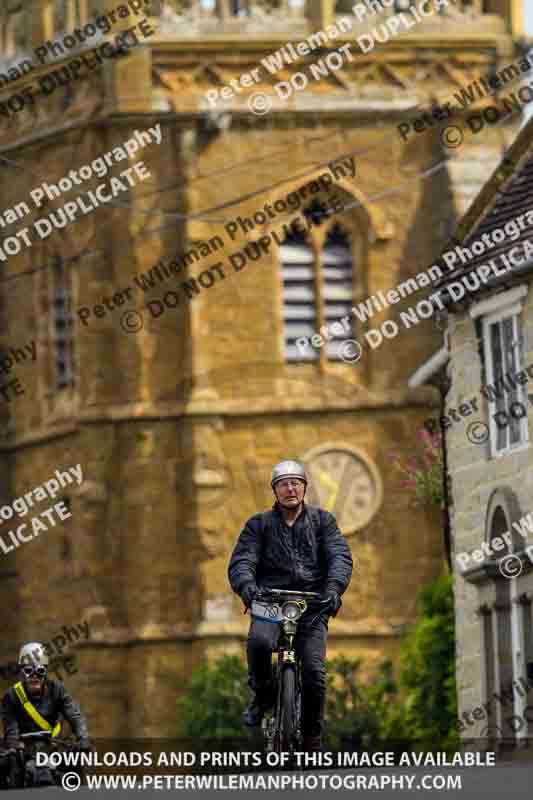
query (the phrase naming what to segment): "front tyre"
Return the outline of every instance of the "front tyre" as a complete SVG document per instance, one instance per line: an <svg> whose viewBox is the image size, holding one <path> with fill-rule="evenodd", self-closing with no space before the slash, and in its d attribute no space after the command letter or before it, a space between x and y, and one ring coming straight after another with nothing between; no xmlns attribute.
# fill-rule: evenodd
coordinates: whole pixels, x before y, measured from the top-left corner
<svg viewBox="0 0 533 800"><path fill-rule="evenodd" d="M280 722L279 735L280 749L283 752L292 752L294 748L295 738L298 726L297 713L296 682L296 672L293 666L287 666L282 673Z"/></svg>
<svg viewBox="0 0 533 800"><path fill-rule="evenodd" d="M9 755L9 784L10 788L24 788L25 784L25 765L24 758L19 750L16 752Z"/></svg>

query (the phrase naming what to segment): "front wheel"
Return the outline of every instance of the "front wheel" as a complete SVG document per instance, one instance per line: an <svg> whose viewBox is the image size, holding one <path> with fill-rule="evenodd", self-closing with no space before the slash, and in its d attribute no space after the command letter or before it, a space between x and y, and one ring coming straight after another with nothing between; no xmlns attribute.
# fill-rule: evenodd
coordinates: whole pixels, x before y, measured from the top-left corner
<svg viewBox="0 0 533 800"><path fill-rule="evenodd" d="M295 741L295 735L298 727L297 712L296 683L296 672L293 666L283 668L281 680L280 704L280 716L279 735L278 739L280 752L292 752Z"/></svg>
<svg viewBox="0 0 533 800"><path fill-rule="evenodd" d="M24 788L25 784L25 764L24 759L20 751L9 755L9 784L10 788Z"/></svg>

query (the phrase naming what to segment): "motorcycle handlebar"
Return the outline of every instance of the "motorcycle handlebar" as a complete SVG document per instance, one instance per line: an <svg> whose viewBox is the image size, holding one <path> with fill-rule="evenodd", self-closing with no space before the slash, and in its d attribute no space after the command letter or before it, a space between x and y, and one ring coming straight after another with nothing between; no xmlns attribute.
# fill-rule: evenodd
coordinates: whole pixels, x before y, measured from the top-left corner
<svg viewBox="0 0 533 800"><path fill-rule="evenodd" d="M55 745L70 746L78 746L77 742L71 739L52 737L52 731L36 731L38 732L22 733L18 735L20 740L29 742L33 739L38 739L49 740L51 744Z"/></svg>
<svg viewBox="0 0 533 800"><path fill-rule="evenodd" d="M279 601L283 602L284 597L288 601L291 596L294 600L305 599L308 611L316 610L329 605L330 601L329 597L324 597L324 595L314 592L301 592L271 589L267 590L263 589L256 593L254 599L260 601L270 601L274 602Z"/></svg>
<svg viewBox="0 0 533 800"><path fill-rule="evenodd" d="M253 599L258 601L265 600L270 600L275 601L278 596L280 600L292 598L296 600L305 598L309 610L313 607L324 605L325 606L329 604L330 600L322 594L315 592L308 592L296 590L286 590L267 587L263 587L255 593ZM246 614L251 606L245 606L243 614Z"/></svg>
<svg viewBox="0 0 533 800"><path fill-rule="evenodd" d="M286 590L267 587L263 587L257 591L256 597L257 596L272 594L305 598L322 599L323 595L316 592L310 592L295 590Z"/></svg>

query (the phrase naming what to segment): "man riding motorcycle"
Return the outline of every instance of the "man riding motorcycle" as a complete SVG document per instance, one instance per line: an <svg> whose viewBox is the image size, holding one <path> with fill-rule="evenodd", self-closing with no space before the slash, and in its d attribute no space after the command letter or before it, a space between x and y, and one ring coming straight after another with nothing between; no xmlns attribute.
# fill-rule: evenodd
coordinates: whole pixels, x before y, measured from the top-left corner
<svg viewBox="0 0 533 800"><path fill-rule="evenodd" d="M349 585L353 566L349 545L339 529L334 516L325 510L305 503L304 498L308 482L304 467L296 461L286 460L276 465L272 471L271 484L276 500L271 511L256 514L246 522L230 559L228 574L231 587L242 599L246 607L250 607L258 588L268 586L273 588L320 592L329 597L329 605L318 615L305 612L300 621L295 644L302 666L302 731L305 751L321 750L326 686L325 659L329 616L336 616L342 604L341 597ZM252 727L260 725L265 712L275 701L270 655L276 647L281 625L252 615L251 624L247 642L248 682L256 695L244 714L244 723Z"/></svg>
<svg viewBox="0 0 533 800"><path fill-rule="evenodd" d="M18 663L21 680L6 692L2 701L1 715L4 729L5 747L10 748L22 747L19 734L46 730L52 732L52 737L57 736L62 728L58 720L60 714L68 721L81 749L86 751L91 749L87 724L78 704L72 698L62 682L48 678L49 659L42 644L37 642L31 642L22 646L19 654Z"/></svg>

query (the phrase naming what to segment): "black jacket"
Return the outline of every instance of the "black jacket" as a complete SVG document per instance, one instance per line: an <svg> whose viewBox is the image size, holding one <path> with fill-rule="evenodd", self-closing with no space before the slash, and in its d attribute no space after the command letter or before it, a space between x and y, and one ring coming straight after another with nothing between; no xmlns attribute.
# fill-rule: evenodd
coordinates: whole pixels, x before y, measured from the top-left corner
<svg viewBox="0 0 533 800"><path fill-rule="evenodd" d="M246 522L231 556L228 571L229 582L234 592L239 594L247 583L256 583L258 587L269 586L276 588L323 592L336 591L340 596L349 585L352 573L353 563L349 545L337 526L335 517L325 510L304 503L302 512L292 527L286 526L276 503L271 511L254 515Z"/></svg>
<svg viewBox="0 0 533 800"><path fill-rule="evenodd" d="M87 724L79 706L73 699L62 682L52 679L48 679L45 685L46 689L38 700L27 696L39 713L54 727L61 714L69 723L75 736L79 738L88 738ZM17 696L14 688L10 688L3 697L1 713L6 743L9 747L17 741L20 733L28 733L42 730L24 709Z"/></svg>

